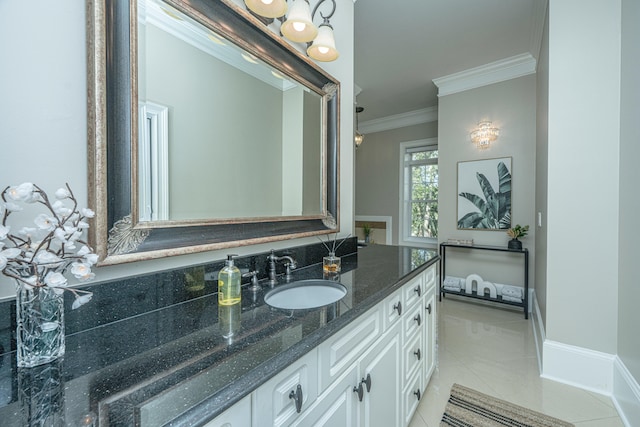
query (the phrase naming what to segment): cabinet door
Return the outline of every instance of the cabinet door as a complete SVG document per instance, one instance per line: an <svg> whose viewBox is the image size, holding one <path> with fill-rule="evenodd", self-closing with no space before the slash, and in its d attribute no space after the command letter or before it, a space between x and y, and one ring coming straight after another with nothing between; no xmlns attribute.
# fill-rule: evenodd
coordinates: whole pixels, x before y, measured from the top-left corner
<svg viewBox="0 0 640 427"><path fill-rule="evenodd" d="M317 349L314 349L258 388L254 393L253 401L254 427L261 427L266 425L273 426L283 426L291 424L305 410L316 400L318 387L317 360ZM296 399L300 396L301 407L299 413L296 407ZM297 396L298 385L300 392Z"/></svg>
<svg viewBox="0 0 640 427"><path fill-rule="evenodd" d="M413 279L408 283L403 286L404 300L406 304L408 310L421 301L422 301L424 293L423 280L423 276L422 274L417 277Z"/></svg>
<svg viewBox="0 0 640 427"><path fill-rule="evenodd" d="M399 427L401 423L401 384L402 380L401 365L401 324L397 321L394 327L388 330L378 342L363 357L360 363L360 369L361 381L370 378L370 390L365 388L363 400L360 404L360 427Z"/></svg>
<svg viewBox="0 0 640 427"><path fill-rule="evenodd" d="M425 334L424 338L425 358L424 372L425 378L424 385L425 389L427 385L435 367L436 357L436 343L437 323L436 288L434 286L426 292L424 303L424 311L425 323L424 328Z"/></svg>
<svg viewBox="0 0 640 427"><path fill-rule="evenodd" d="M331 427L341 426L350 427L357 427L358 395L354 391L354 386L358 385L357 365L354 364L337 379L331 385L302 416L293 423L291 427L305 427L309 426L318 427L322 426Z"/></svg>
<svg viewBox="0 0 640 427"><path fill-rule="evenodd" d="M384 331L386 331L395 324L401 320L402 316L406 311L406 305L403 301L403 290L401 289L395 292L388 297L383 301L383 311Z"/></svg>
<svg viewBox="0 0 640 427"><path fill-rule="evenodd" d="M217 417L206 424L204 427L245 427L251 425L251 396L249 395L244 398L233 406L225 411Z"/></svg>

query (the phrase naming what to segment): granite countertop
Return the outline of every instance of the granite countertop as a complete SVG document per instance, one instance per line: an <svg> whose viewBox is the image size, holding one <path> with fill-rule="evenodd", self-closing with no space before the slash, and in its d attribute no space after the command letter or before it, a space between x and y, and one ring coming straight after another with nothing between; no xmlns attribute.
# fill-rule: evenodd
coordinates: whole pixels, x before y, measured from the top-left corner
<svg viewBox="0 0 640 427"><path fill-rule="evenodd" d="M66 355L57 362L30 369L17 369L14 352L0 352L0 417L3 425L25 425L25 417L63 419L62 423L44 423L48 425L152 426L169 425L201 425L229 407L383 299L411 278L438 260L437 251L395 246L371 245L342 258L342 271L339 280L349 291L340 302L317 309L303 310L279 310L264 304L263 297L269 289L263 280L263 291L254 293L244 284L241 307L231 309L217 305L215 271L198 270L183 273L177 281L174 272L166 272L121 283L100 286L101 292L95 292L93 304L93 312L77 310L67 315ZM293 280L322 278L322 265L316 264L293 271ZM189 280L188 275L205 272L201 279Z"/></svg>

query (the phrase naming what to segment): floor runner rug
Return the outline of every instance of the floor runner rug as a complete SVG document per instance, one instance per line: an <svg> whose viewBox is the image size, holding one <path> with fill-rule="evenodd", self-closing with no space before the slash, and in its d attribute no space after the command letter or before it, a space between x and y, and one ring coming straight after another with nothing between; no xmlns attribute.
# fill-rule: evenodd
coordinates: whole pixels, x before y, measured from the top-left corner
<svg viewBox="0 0 640 427"><path fill-rule="evenodd" d="M572 424L520 406L484 394L458 384L454 384L440 424L441 427L451 426L456 427L497 427L501 426L520 427L575 427Z"/></svg>

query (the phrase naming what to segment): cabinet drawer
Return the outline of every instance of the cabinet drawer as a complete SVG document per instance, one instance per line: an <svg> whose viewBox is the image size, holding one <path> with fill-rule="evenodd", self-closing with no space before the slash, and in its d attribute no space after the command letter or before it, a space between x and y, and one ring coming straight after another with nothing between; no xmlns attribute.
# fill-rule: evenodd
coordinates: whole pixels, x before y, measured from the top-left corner
<svg viewBox="0 0 640 427"><path fill-rule="evenodd" d="M404 377L404 384L407 384L412 376L414 376L423 365L428 354L424 346L423 334L418 334L403 347Z"/></svg>
<svg viewBox="0 0 640 427"><path fill-rule="evenodd" d="M423 295L425 290L423 284L423 279L422 275L421 275L409 281L410 282L403 286L404 301L406 302L407 309L409 309L421 301Z"/></svg>
<svg viewBox="0 0 640 427"><path fill-rule="evenodd" d="M328 385L332 383L335 379L361 356L378 338L382 332L381 308L377 306L366 313L344 329L328 339L319 346L318 357L319 361L318 365L320 373L320 392L324 391Z"/></svg>
<svg viewBox="0 0 640 427"><path fill-rule="evenodd" d="M383 314L383 326L385 332L387 330L396 323L400 321L401 317L406 311L406 305L403 300L402 295L403 297L402 289L395 292L384 300L382 306L384 311Z"/></svg>
<svg viewBox="0 0 640 427"><path fill-rule="evenodd" d="M300 415L297 411L294 398L290 397L297 389L299 384L302 394L302 412L315 401L318 395L318 379L317 370L318 366L317 349L314 349L261 386L254 392L253 401L254 427L265 425L280 426L288 425Z"/></svg>
<svg viewBox="0 0 640 427"><path fill-rule="evenodd" d="M422 274L423 278L424 291L427 292L430 288L435 287L436 283L436 264L435 264L430 267Z"/></svg>
<svg viewBox="0 0 640 427"><path fill-rule="evenodd" d="M244 398L225 411L214 419L208 422L204 427L245 427L251 425L251 396L249 395Z"/></svg>
<svg viewBox="0 0 640 427"><path fill-rule="evenodd" d="M426 313L421 303L412 308L405 314L403 316L403 328L404 338L403 343L405 343L412 339L415 335L419 335L423 331L425 320Z"/></svg>
<svg viewBox="0 0 640 427"><path fill-rule="evenodd" d="M422 376L422 372L420 371L413 376L403 392L402 407L403 421L403 425L408 426L423 396L424 389L421 380Z"/></svg>

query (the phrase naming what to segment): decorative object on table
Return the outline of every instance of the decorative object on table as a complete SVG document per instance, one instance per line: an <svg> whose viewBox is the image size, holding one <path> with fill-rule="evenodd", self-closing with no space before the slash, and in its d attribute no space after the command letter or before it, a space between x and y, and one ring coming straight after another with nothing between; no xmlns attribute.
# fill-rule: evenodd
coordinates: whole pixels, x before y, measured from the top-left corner
<svg viewBox="0 0 640 427"><path fill-rule="evenodd" d="M449 238L448 240L447 238L447 243L457 245L462 245L471 246L475 243L473 239L461 239Z"/></svg>
<svg viewBox="0 0 640 427"><path fill-rule="evenodd" d="M3 274L14 279L16 283L17 362L19 367L31 367L50 362L63 355L65 350L63 292L68 291L76 297L71 308L75 309L91 300L92 292L70 288L65 274L68 270L77 280L86 281L94 278L91 268L99 258L82 238L84 232L90 225L85 221L95 215L89 208L78 208L78 203L68 184L55 192L57 200L52 202L41 188L31 183L24 184L6 187L0 194L2 201L0 208L2 219L0 226L0 269ZM35 227L23 227L13 233L7 222L11 215L24 209L19 203L45 206L46 212L37 215L33 221Z"/></svg>
<svg viewBox="0 0 640 427"><path fill-rule="evenodd" d="M527 236L529 228L529 225L521 226L518 224L507 231L508 236L512 238L508 243L508 248L513 249L522 250L522 242L518 240L518 238Z"/></svg>
<svg viewBox="0 0 640 427"><path fill-rule="evenodd" d="M363 228L364 238L365 243L370 243L370 237L372 229L370 224L369 223L365 223L362 227Z"/></svg>
<svg viewBox="0 0 640 427"><path fill-rule="evenodd" d="M490 298L496 299L497 297L497 290L496 286L492 283L488 281L483 281L477 283L476 291L477 295L485 296L487 289L489 293Z"/></svg>
<svg viewBox="0 0 640 427"><path fill-rule="evenodd" d="M500 158L483 160L458 162L458 175L457 192L458 196L457 209L457 229L489 230L505 230L511 228L511 157ZM479 189L482 195L478 195Z"/></svg>
<svg viewBox="0 0 640 427"><path fill-rule="evenodd" d="M335 274L340 273L341 269L341 258L335 255L337 250L351 235L351 233L346 236L340 243L337 243L337 234L336 232L332 243L330 243L330 237L327 238L327 244L318 237L318 238L327 250L329 254L323 258L323 274Z"/></svg>
<svg viewBox="0 0 640 427"><path fill-rule="evenodd" d="M440 426L457 426L461 425L472 426L498 427L503 426L542 427L575 427L572 424L536 411L484 394L472 389L453 383L449 400L446 405Z"/></svg>
<svg viewBox="0 0 640 427"><path fill-rule="evenodd" d="M465 293L468 294L472 294L475 286L476 290L480 284L484 281L482 277L480 275L476 274L471 274L467 276L465 283Z"/></svg>

